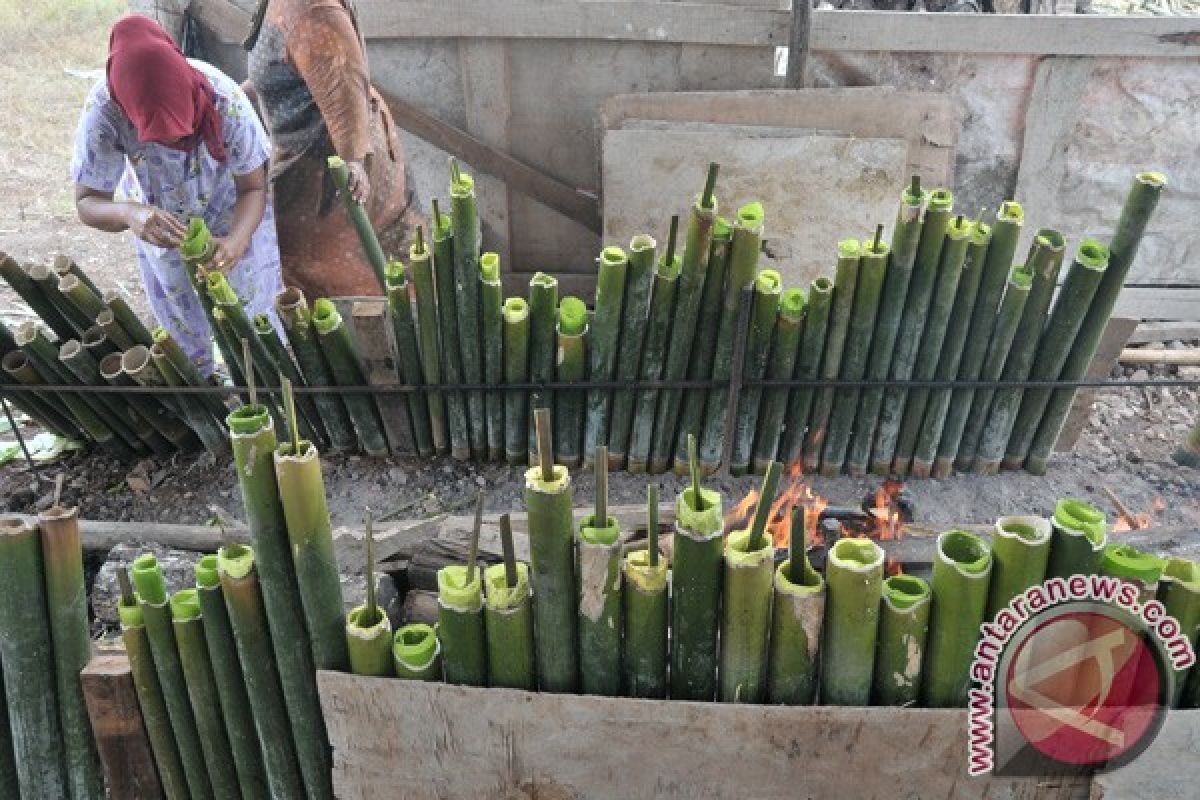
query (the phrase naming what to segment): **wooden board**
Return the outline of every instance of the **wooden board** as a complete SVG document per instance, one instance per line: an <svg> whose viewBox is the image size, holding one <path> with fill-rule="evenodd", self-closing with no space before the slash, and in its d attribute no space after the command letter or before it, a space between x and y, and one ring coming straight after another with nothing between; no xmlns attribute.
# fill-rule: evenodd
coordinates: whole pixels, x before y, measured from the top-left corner
<svg viewBox="0 0 1200 800"><path fill-rule="evenodd" d="M1127 339L1127 344L1144 344L1158 342L1166 343L1175 340L1186 340L1200 339L1200 322L1142 322Z"/></svg>
<svg viewBox="0 0 1200 800"><path fill-rule="evenodd" d="M1196 797L1200 773L1196 757L1200 744L1200 712L1171 712L1165 719L1162 730L1148 748L1129 764L1113 771L1094 776L1090 800L1121 800L1125 798L1154 798L1158 800L1189 800Z"/></svg>
<svg viewBox="0 0 1200 800"><path fill-rule="evenodd" d="M382 298L354 301L350 317L352 321L358 352L363 362L367 383L373 386L397 385L401 382L397 373L395 350L386 303ZM406 397L400 394L377 395L374 400L380 414L389 448L393 454L411 455L416 453Z"/></svg>
<svg viewBox="0 0 1200 800"><path fill-rule="evenodd" d="M162 797L162 790L143 721L128 658L123 652L96 655L81 672L80 679L91 725L111 800L151 800Z"/></svg>
<svg viewBox="0 0 1200 800"><path fill-rule="evenodd" d="M1110 374L1131 333L1137 326L1138 320L1125 317L1112 317L1103 334L1094 358L1084 378L1092 381L1106 379ZM1087 423L1096 394L1095 389L1080 389L1076 394L1070 410L1057 439L1054 449L1059 452L1068 452L1073 449Z"/></svg>

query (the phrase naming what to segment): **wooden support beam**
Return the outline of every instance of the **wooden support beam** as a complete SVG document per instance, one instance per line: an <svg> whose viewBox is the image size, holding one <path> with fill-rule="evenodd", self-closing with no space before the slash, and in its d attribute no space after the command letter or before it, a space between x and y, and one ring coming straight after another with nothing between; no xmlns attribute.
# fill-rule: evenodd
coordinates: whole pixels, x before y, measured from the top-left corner
<svg viewBox="0 0 1200 800"><path fill-rule="evenodd" d="M1127 344L1145 344L1157 342L1168 342L1174 340L1185 340L1200 339L1200 320L1189 322L1142 322L1128 339Z"/></svg>
<svg viewBox="0 0 1200 800"><path fill-rule="evenodd" d="M372 386L396 385L400 383L396 367L395 346L385 300L380 299L368 299L354 302L351 311L357 349L362 360L368 384ZM414 455L416 451L406 397L400 394L376 395L375 402L380 414L391 453L398 455Z"/></svg>
<svg viewBox="0 0 1200 800"><path fill-rule="evenodd" d="M129 660L123 652L96 655L81 672L81 682L91 724L111 800L151 800L162 797L163 793L139 706Z"/></svg>
<svg viewBox="0 0 1200 800"><path fill-rule="evenodd" d="M812 24L812 0L792 0L792 15L788 51L786 82L787 88L800 89L806 87L806 71L807 59L810 47L810 39Z"/></svg>
<svg viewBox="0 0 1200 800"><path fill-rule="evenodd" d="M1137 326L1139 320L1114 316L1109 320L1092 362L1085 376L1086 380L1103 380L1109 376L1130 335ZM1080 389L1076 394L1070 411L1054 447L1057 452L1067 452L1073 449L1087 423L1096 394L1095 389Z"/></svg>
<svg viewBox="0 0 1200 800"><path fill-rule="evenodd" d="M205 553L214 552L225 543L220 530L213 526L195 524L191 525L154 522L120 521L104 521L80 519L79 523L82 546L87 551L106 551L121 543L157 543L178 550ZM244 543L249 542L248 532L244 527L231 525L226 528L230 540ZM4 516L17 518L30 525L37 525L37 516L17 514L8 514Z"/></svg>
<svg viewBox="0 0 1200 800"><path fill-rule="evenodd" d="M1121 351L1119 361L1124 364L1161 365L1200 366L1200 350L1192 349L1175 350L1142 348L1129 348Z"/></svg>

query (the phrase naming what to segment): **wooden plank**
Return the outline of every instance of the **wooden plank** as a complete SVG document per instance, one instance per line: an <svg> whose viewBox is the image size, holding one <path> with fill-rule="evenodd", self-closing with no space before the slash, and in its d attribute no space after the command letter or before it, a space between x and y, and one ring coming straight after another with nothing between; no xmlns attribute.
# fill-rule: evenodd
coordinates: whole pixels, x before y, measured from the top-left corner
<svg viewBox="0 0 1200 800"><path fill-rule="evenodd" d="M97 748L111 800L150 800L164 796L143 722L128 658L122 652L96 655L81 672L80 679Z"/></svg>
<svg viewBox="0 0 1200 800"><path fill-rule="evenodd" d="M105 521L81 519L79 523L82 547L88 551L106 551L122 543L157 543L179 550L206 553L213 552L225 543L219 528L206 525L192 525L129 521ZM239 542L249 542L248 531L239 524L227 524L226 530L231 540ZM23 514L7 514L3 516L19 519L30 525L37 525L37 517Z"/></svg>
<svg viewBox="0 0 1200 800"><path fill-rule="evenodd" d="M1127 286L1119 295L1114 314L1143 320L1200 321L1200 288L1146 288L1135 286Z"/></svg>
<svg viewBox="0 0 1200 800"><path fill-rule="evenodd" d="M1177 350L1141 348L1128 348L1121 352L1118 360L1124 364L1173 365L1184 366L1200 366L1200 350L1190 349Z"/></svg>
<svg viewBox="0 0 1200 800"><path fill-rule="evenodd" d="M1126 344L1145 344L1159 342L1165 343L1175 340L1189 340L1200 339L1200 322L1144 322L1139 325L1128 338Z"/></svg>
<svg viewBox="0 0 1200 800"><path fill-rule="evenodd" d="M251 25L252 13L227 0L191 0L186 5L187 14L206 28L223 44L235 44L240 45L248 33Z"/></svg>
<svg viewBox="0 0 1200 800"><path fill-rule="evenodd" d="M385 302L381 299L354 301L351 313L358 353L362 359L368 385L377 386L397 385L401 382L398 376L390 321ZM374 397L392 454L412 455L416 453L406 398L398 393Z"/></svg>
<svg viewBox="0 0 1200 800"><path fill-rule="evenodd" d="M1196 787L1200 775L1195 756L1200 737L1200 713L1172 711L1164 720L1162 728L1148 748L1127 764L1114 770L1097 774L1093 779L1091 794L1092 800L1117 800L1136 797L1164 800L1183 800L1196 797Z"/></svg>
<svg viewBox="0 0 1200 800"><path fill-rule="evenodd" d="M811 2L793 2L791 26L787 58L786 85L792 89L800 89L806 86L806 69L808 53L811 46L810 42L813 10Z"/></svg>
<svg viewBox="0 0 1200 800"><path fill-rule="evenodd" d="M1109 376L1130 334L1137 326L1138 320L1125 317L1115 316L1109 320L1092 362L1084 378L1090 380L1102 380ZM1087 423L1096 394L1095 389L1082 389L1077 391L1070 411L1057 440L1054 449L1058 452L1068 452L1073 449Z"/></svg>
<svg viewBox="0 0 1200 800"><path fill-rule="evenodd" d="M508 58L508 45L502 40L478 40L462 39L458 43L467 132L501 152L509 152L509 123L511 112L510 94L511 86ZM511 238L510 188L505 182L489 175L476 176L476 189L482 228L484 249L499 253L502 267L506 269L512 265Z"/></svg>

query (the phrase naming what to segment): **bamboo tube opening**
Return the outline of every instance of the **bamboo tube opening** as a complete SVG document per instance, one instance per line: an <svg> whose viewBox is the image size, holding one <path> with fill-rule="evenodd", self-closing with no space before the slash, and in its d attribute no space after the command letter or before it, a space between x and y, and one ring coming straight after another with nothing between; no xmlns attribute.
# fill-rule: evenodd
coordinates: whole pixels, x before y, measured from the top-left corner
<svg viewBox="0 0 1200 800"><path fill-rule="evenodd" d="M929 206L930 210L941 211L949 211L953 205L953 195L950 190L943 188L937 188L932 191L929 196Z"/></svg>
<svg viewBox="0 0 1200 800"><path fill-rule="evenodd" d="M531 278L530 282L531 288L554 289L558 286L558 279L552 275L542 272L538 272Z"/></svg>
<svg viewBox="0 0 1200 800"><path fill-rule="evenodd" d="M102 358L99 363L99 370L102 377L107 381L112 381L117 379L123 372L122 357L122 353L110 353Z"/></svg>
<svg viewBox="0 0 1200 800"><path fill-rule="evenodd" d="M1009 282L1014 287L1025 292L1031 288L1033 277L1032 273L1026 265L1014 265L1009 275Z"/></svg>
<svg viewBox="0 0 1200 800"><path fill-rule="evenodd" d="M252 548L248 546L234 543L220 548L217 555L219 572L235 580L246 578L254 568L255 556Z"/></svg>
<svg viewBox="0 0 1200 800"><path fill-rule="evenodd" d="M38 514L42 521L49 522L69 521L76 518L78 509L75 507L66 507L56 504Z"/></svg>
<svg viewBox="0 0 1200 800"><path fill-rule="evenodd" d="M425 623L413 623L401 627L395 634L393 644L393 655L405 665L414 670L426 667L437 657L439 644L434 628Z"/></svg>
<svg viewBox="0 0 1200 800"><path fill-rule="evenodd" d="M1039 545L1049 541L1052 535L1052 526L1048 521L1040 517L1024 516L1013 516L1011 517L1002 517L997 521L995 534L1001 538L1018 539L1027 544L1034 545Z"/></svg>
<svg viewBox="0 0 1200 800"><path fill-rule="evenodd" d="M1112 544L1105 548L1102 557L1102 567L1107 573L1121 577L1137 579L1147 586L1152 586L1158 582L1166 565L1164 560L1150 553L1146 553L1126 544Z"/></svg>
<svg viewBox="0 0 1200 800"><path fill-rule="evenodd" d="M631 238L629 248L634 254L655 250L657 246L656 240L651 236L647 234L637 234Z"/></svg>
<svg viewBox="0 0 1200 800"><path fill-rule="evenodd" d="M752 567L761 564L764 560L773 559L774 553L773 542L769 536L761 537L762 541L759 547L753 550L749 549L751 529L732 531L726 539L725 556L727 564L732 567Z"/></svg>
<svg viewBox="0 0 1200 800"><path fill-rule="evenodd" d="M470 611L478 610L482 602L482 587L479 568L469 569L464 565L450 565L437 570L438 598L442 604L459 610Z"/></svg>
<svg viewBox="0 0 1200 800"><path fill-rule="evenodd" d="M552 478L548 480L544 478L540 467L534 467L526 471L526 489L546 494L559 494L569 489L570 485L570 479L568 469L561 465L552 465Z"/></svg>
<svg viewBox="0 0 1200 800"><path fill-rule="evenodd" d="M216 271L210 271L205 278L208 293L214 302L220 304L232 304L239 303L239 299L223 273Z"/></svg>
<svg viewBox="0 0 1200 800"><path fill-rule="evenodd" d="M306 299L302 290L295 287L287 287L276 296L276 307L282 312L294 312L306 306Z"/></svg>
<svg viewBox="0 0 1200 800"><path fill-rule="evenodd" d="M792 320L797 320L802 317L806 306L806 297L804 291L799 288L790 288L783 291L780 298L779 311L780 316Z"/></svg>
<svg viewBox="0 0 1200 800"><path fill-rule="evenodd" d="M997 214L997 220L1007 221L1018 224L1022 223L1024 219L1024 210L1019 202L1009 200L1001 203L1000 208Z"/></svg>
<svg viewBox="0 0 1200 800"><path fill-rule="evenodd" d="M82 335L81 339L83 346L90 349L101 345L107 340L107 333L100 324L87 329Z"/></svg>
<svg viewBox="0 0 1200 800"><path fill-rule="evenodd" d="M80 278L68 272L64 274L60 274L58 285L59 291L65 293L76 290L81 284Z"/></svg>
<svg viewBox="0 0 1200 800"><path fill-rule="evenodd" d="M857 239L847 239L839 241L837 246L839 259L852 259L860 257L862 253L862 249Z"/></svg>
<svg viewBox="0 0 1200 800"><path fill-rule="evenodd" d="M901 574L891 576L884 581L882 593L884 599L892 607L899 610L907 610L930 597L931 591L928 583L919 577Z"/></svg>
<svg viewBox="0 0 1200 800"><path fill-rule="evenodd" d="M36 337L38 332L36 323L31 320L27 320L19 325L13 336L14 340L18 347L24 347L32 342Z"/></svg>
<svg viewBox="0 0 1200 800"><path fill-rule="evenodd" d="M826 276L821 276L813 280L811 287L813 292L824 293L830 293L833 291L834 285L832 280Z"/></svg>
<svg viewBox="0 0 1200 800"><path fill-rule="evenodd" d="M202 616L198 592L193 588L187 588L173 594L170 599L169 604L173 619L179 621L198 619Z"/></svg>
<svg viewBox="0 0 1200 800"><path fill-rule="evenodd" d="M634 588L644 593L651 593L665 590L667 585L668 571L668 566L665 558L659 558L656 565L650 564L650 550L636 550L625 555L624 572L626 578Z"/></svg>
<svg viewBox="0 0 1200 800"><path fill-rule="evenodd" d="M782 279L780 275L777 271L769 269L760 270L755 280L755 287L758 292L764 294L778 294L782 292Z"/></svg>
<svg viewBox="0 0 1200 800"><path fill-rule="evenodd" d="M494 283L499 281L500 277L500 259L499 254L492 252L485 252L480 256L479 267L482 280L488 283Z"/></svg>
<svg viewBox="0 0 1200 800"><path fill-rule="evenodd" d="M404 288L407 282L406 275L406 270L404 265L399 259L393 259L389 261L385 270L385 281L388 289L399 288Z"/></svg>
<svg viewBox="0 0 1200 800"><path fill-rule="evenodd" d="M1189 559L1174 557L1166 560L1162 573L1162 580L1176 582L1182 585L1190 591L1196 592L1200 591L1200 564Z"/></svg>
<svg viewBox="0 0 1200 800"><path fill-rule="evenodd" d="M719 241L730 241L732 237L733 227L732 223L725 217L719 216L714 219L712 234L712 239Z"/></svg>
<svg viewBox="0 0 1200 800"><path fill-rule="evenodd" d="M1042 247L1050 250L1054 252L1061 252L1065 246L1065 239L1061 233L1055 229L1045 228L1038 231L1035 238L1035 247Z"/></svg>
<svg viewBox="0 0 1200 800"><path fill-rule="evenodd" d="M220 585L218 556L214 554L209 554L201 557L195 566L196 583L200 589L214 589Z"/></svg>
<svg viewBox="0 0 1200 800"><path fill-rule="evenodd" d="M1153 188L1161 188L1166 185L1167 179L1164 173L1152 171L1140 172L1136 177L1137 183Z"/></svg>
<svg viewBox="0 0 1200 800"><path fill-rule="evenodd" d="M885 555L883 550L873 540L862 538L844 538L838 540L829 551L828 558L830 562L844 569L863 572L868 572L882 566Z"/></svg>
<svg viewBox="0 0 1200 800"><path fill-rule="evenodd" d="M29 364L27 356L22 352L18 350L13 350L3 356L0 360L0 364L6 372L15 373L28 367Z"/></svg>
<svg viewBox="0 0 1200 800"><path fill-rule="evenodd" d="M191 260L206 258L211 239L210 233L204 220L199 217L194 217L189 220L186 234L180 245L181 254L183 258Z"/></svg>
<svg viewBox="0 0 1200 800"><path fill-rule="evenodd" d="M740 226L752 230L756 230L761 229L764 223L765 215L764 207L761 203L756 201L741 206L737 211L737 221Z"/></svg>
<svg viewBox="0 0 1200 800"><path fill-rule="evenodd" d="M231 433L238 435L255 435L262 431L270 429L273 425L267 407L261 404L254 405L246 404L236 409L229 414L226 421Z"/></svg>
<svg viewBox="0 0 1200 800"><path fill-rule="evenodd" d="M511 297L506 299L502 308L503 315L506 322L512 324L516 324L525 320L529 317L530 311L528 302L524 299L519 297Z"/></svg>
<svg viewBox="0 0 1200 800"><path fill-rule="evenodd" d="M136 345L123 353L121 360L122 369L126 372L131 374L139 372L147 368L150 363L151 356L149 348L143 345Z"/></svg>
<svg viewBox="0 0 1200 800"><path fill-rule="evenodd" d="M256 333L263 335L269 334L274 329L270 319L265 313L257 313L252 319L252 323Z"/></svg>
<svg viewBox="0 0 1200 800"><path fill-rule="evenodd" d="M602 249L600 257L604 263L615 266L626 263L628 259L626 253L622 248L615 246L607 246Z"/></svg>
<svg viewBox="0 0 1200 800"><path fill-rule="evenodd" d="M466 173L460 171L455 174L451 183L450 189L452 197L463 198L467 198L474 195L475 182L472 176Z"/></svg>
<svg viewBox="0 0 1200 800"><path fill-rule="evenodd" d="M347 634L368 640L374 640L382 633L389 631L390 627L387 616L377 607L373 610L363 606L357 606L347 614Z"/></svg>
<svg viewBox="0 0 1200 800"><path fill-rule="evenodd" d="M1106 529L1106 517L1102 511L1081 500L1073 498L1064 498L1057 503L1055 510L1054 521L1063 528L1081 532L1095 545L1101 545L1105 539Z"/></svg>
<svg viewBox="0 0 1200 800"><path fill-rule="evenodd" d="M791 559L789 558L781 563L776 569L775 580L775 586L779 591L791 594L813 594L825 591L825 582L823 576L805 559L802 579L799 583L792 579L791 570Z"/></svg>
<svg viewBox="0 0 1200 800"><path fill-rule="evenodd" d="M981 221L972 222L972 228L970 234L970 240L972 244L979 245L987 244L991 240L992 228L988 224Z"/></svg>
<svg viewBox="0 0 1200 800"><path fill-rule="evenodd" d="M529 566L524 562L515 562L517 580L514 584L509 583L503 563L493 565L486 568L484 574L486 585L486 603L491 610L503 610L519 606L529 595Z"/></svg>
<svg viewBox="0 0 1200 800"><path fill-rule="evenodd" d="M596 518L594 514L584 517L580 524L580 536L586 543L596 545L609 546L617 542L619 534L619 526L615 517L610 516L606 518L604 526L596 526Z"/></svg>
<svg viewBox="0 0 1200 800"><path fill-rule="evenodd" d="M135 558L132 565L131 576L138 595L143 602L152 605L161 605L167 601L167 593L165 580L156 558L153 554L146 553Z"/></svg>
<svg viewBox="0 0 1200 800"><path fill-rule="evenodd" d="M722 532L724 524L721 503L721 495L718 491L701 487L699 491L702 506L698 508L693 487L689 486L681 492L676 513L676 528L685 533L698 534L707 538Z"/></svg>
<svg viewBox="0 0 1200 800"><path fill-rule="evenodd" d="M144 625L144 617L141 608L135 599L130 601L118 600L118 619L123 629L138 627Z"/></svg>
<svg viewBox="0 0 1200 800"><path fill-rule="evenodd" d="M937 549L939 558L950 563L963 573L976 574L985 572L990 565L991 557L989 549L981 539L970 532L955 530L945 532L938 536Z"/></svg>
<svg viewBox="0 0 1200 800"><path fill-rule="evenodd" d="M61 360L66 360L74 357L78 355L82 349L82 345L79 340L71 339L61 345L59 349L59 356Z"/></svg>
<svg viewBox="0 0 1200 800"><path fill-rule="evenodd" d="M1097 240L1091 239L1085 239L1080 245L1077 252L1076 258L1079 263L1093 269L1103 269L1108 265L1110 253L1108 248Z"/></svg>
<svg viewBox="0 0 1200 800"><path fill-rule="evenodd" d="M327 298L318 298L312 306L312 320L319 333L327 334L337 328L342 323L342 318L333 302Z"/></svg>

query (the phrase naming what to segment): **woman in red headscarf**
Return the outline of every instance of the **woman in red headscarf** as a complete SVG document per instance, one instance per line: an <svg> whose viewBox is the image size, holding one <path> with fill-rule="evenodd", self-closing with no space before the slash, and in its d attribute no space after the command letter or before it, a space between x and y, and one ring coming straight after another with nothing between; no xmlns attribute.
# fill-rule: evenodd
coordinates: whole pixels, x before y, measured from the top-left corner
<svg viewBox="0 0 1200 800"><path fill-rule="evenodd" d="M281 289L279 251L267 188L268 136L238 84L209 64L188 60L157 22L143 16L126 16L112 28L106 78L96 84L86 99L76 138L72 167L78 216L86 224L110 232L130 230L137 238L137 256L150 305L159 321L202 368L211 369L211 340L205 317L186 274L178 249L189 218L202 217L216 238L215 266L228 276L249 314L272 313L274 298Z"/></svg>

